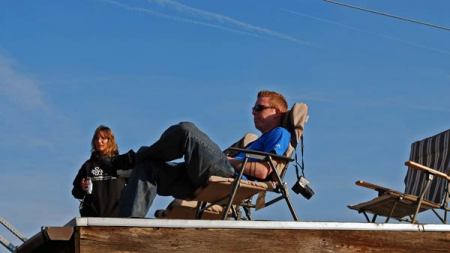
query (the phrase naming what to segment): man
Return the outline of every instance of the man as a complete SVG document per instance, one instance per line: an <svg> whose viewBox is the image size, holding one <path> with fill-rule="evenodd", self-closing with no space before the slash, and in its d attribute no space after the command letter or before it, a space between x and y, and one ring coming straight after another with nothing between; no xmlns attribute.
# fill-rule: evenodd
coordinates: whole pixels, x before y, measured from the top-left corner
<svg viewBox="0 0 450 253"><path fill-rule="evenodd" d="M215 143L192 123L188 122L182 122L168 128L161 136L159 140L149 147L142 147L135 155L135 166L121 199L120 204L120 217L144 217L149 209L156 195L169 196L182 199L188 199L195 196L195 190L207 183L209 177L213 175L227 177L232 177L241 167L245 155L241 153L233 157L227 157ZM291 134L285 129L280 127L282 119L288 108L286 100L281 94L271 91L260 91L257 96L257 100L252 110L255 127L263 134L257 140L249 144L246 148L248 149L266 152L272 152L282 156L288 148ZM252 161L247 163L244 169L244 174L263 181L270 175L271 171L269 164L265 162ZM170 163L170 161L184 157L184 163Z"/></svg>

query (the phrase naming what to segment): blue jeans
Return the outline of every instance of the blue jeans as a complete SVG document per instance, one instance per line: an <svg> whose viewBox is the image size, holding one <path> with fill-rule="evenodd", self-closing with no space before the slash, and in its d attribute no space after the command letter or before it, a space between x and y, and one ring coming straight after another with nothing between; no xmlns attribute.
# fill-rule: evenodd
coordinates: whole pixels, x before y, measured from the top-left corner
<svg viewBox="0 0 450 253"><path fill-rule="evenodd" d="M208 178L213 175L227 177L232 177L235 171L221 150L208 136L196 127L193 123L187 122L182 122L168 128L161 136L159 140L149 147L141 147L136 154L136 165L132 172L127 185L122 194L120 202L120 216L125 217L145 217L156 195L168 196L172 196L176 198L187 199L194 197L195 190L207 183ZM170 163L168 162L180 158L184 158L184 162L180 163Z"/></svg>

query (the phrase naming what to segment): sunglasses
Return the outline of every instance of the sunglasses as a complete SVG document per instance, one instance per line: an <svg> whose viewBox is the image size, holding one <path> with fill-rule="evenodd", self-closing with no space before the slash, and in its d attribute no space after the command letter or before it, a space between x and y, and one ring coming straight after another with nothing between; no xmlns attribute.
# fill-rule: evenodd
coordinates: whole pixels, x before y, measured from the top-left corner
<svg viewBox="0 0 450 253"><path fill-rule="evenodd" d="M260 112L267 109L274 108L276 108L272 106L256 105L252 108L253 113L254 112Z"/></svg>

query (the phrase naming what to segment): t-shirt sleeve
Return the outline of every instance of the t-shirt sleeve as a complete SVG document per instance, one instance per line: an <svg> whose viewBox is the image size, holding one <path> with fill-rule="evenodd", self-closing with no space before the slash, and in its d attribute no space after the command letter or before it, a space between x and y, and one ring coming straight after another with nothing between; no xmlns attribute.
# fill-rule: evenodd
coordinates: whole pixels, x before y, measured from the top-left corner
<svg viewBox="0 0 450 253"><path fill-rule="evenodd" d="M281 127L278 127L266 133L246 147L246 149L260 151L270 153L274 153L278 155L283 155L287 150L289 145L290 139L290 133L285 129ZM240 160L244 160L245 154L241 152L234 158Z"/></svg>
<svg viewBox="0 0 450 253"><path fill-rule="evenodd" d="M282 128L276 128L267 135L264 142L264 152L273 152L278 155L282 155L285 153L288 148L289 143L290 139L290 135L288 131Z"/></svg>

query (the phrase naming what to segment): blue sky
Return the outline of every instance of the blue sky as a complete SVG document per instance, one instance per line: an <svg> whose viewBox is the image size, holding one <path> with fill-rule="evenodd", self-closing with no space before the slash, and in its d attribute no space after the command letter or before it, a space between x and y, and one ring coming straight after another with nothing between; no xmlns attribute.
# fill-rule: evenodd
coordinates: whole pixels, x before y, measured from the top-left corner
<svg viewBox="0 0 450 253"><path fill-rule="evenodd" d="M289 103L304 102L310 106L310 120L305 129L305 152L306 174L317 194L310 200L291 195L301 220L310 221L364 221L363 217L347 209L346 205L370 199L376 193L354 186L359 178L403 191L404 161L408 159L410 144L414 141L448 129L450 125L450 102L446 97L450 90L450 32L342 7L319 0L258 1L138 0L22 1L0 0L0 164L2 172L0 187L0 214L30 237L44 225L59 226L78 215L78 202L70 194L72 180L82 163L89 157L91 135L98 124L106 124L114 130L122 152L153 143L168 125L184 120L193 121L223 148L247 132L257 132L252 125L251 110L256 92L262 89L278 90L287 96ZM345 0L346 3L450 27L449 1L389 1ZM255 214L257 219L291 220L285 204L281 203ZM169 202L171 198L158 198L149 215ZM294 168L288 174L290 184L294 181Z"/></svg>

